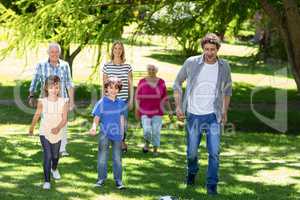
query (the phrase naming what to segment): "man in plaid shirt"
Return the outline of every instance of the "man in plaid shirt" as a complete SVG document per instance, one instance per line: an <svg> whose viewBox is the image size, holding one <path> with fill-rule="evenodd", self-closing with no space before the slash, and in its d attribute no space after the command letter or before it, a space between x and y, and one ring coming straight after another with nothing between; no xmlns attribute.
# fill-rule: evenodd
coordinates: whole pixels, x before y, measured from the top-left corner
<svg viewBox="0 0 300 200"><path fill-rule="evenodd" d="M60 59L59 58L61 52L61 48L59 44L55 43L50 43L48 48L48 52L49 58L45 61L43 61L37 64L29 90L29 96L28 98L30 106L34 107L35 102L34 95L37 89L37 87L40 83L40 97L44 96L43 95L43 89L46 79L51 75L56 75L60 77L61 85L60 96L65 98L69 98L70 111L74 109L74 88L71 75L70 70L69 64L65 61ZM62 156L69 156L68 152L66 151L67 139L67 124L63 130L63 135L61 143L60 152Z"/></svg>

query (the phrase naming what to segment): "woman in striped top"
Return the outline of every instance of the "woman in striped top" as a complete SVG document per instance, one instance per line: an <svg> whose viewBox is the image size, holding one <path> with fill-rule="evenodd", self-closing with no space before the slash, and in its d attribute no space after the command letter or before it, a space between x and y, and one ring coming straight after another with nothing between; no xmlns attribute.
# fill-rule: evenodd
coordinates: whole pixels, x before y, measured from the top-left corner
<svg viewBox="0 0 300 200"><path fill-rule="evenodd" d="M103 86L104 86L104 82L110 77L118 77L122 82L123 87L117 96L119 98L126 102L128 106L125 112L125 127L124 138L122 144L122 150L123 152L127 152L127 145L125 141L126 137L126 133L128 125L128 110L131 110L133 105L133 87L132 68L130 65L125 63L125 52L123 43L119 41L117 41L113 44L111 52L111 61L103 66L102 73L103 71L103 78L102 91L104 91Z"/></svg>

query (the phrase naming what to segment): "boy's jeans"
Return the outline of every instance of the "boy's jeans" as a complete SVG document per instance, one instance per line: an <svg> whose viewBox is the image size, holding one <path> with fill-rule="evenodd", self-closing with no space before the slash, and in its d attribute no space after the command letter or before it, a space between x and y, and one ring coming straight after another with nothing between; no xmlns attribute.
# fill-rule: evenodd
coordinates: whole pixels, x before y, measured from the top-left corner
<svg viewBox="0 0 300 200"><path fill-rule="evenodd" d="M109 139L105 134L101 133L100 133L99 137L98 154L98 180L105 180L107 177L107 160L109 156L109 145L111 142L112 148L113 169L114 178L116 182L118 182L122 181L122 170L121 145L121 141L114 141Z"/></svg>

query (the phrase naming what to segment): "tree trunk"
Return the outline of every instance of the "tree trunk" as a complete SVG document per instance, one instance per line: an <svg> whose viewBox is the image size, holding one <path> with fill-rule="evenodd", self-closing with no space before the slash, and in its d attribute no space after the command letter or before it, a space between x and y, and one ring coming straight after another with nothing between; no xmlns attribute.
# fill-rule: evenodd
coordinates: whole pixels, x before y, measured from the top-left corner
<svg viewBox="0 0 300 200"><path fill-rule="evenodd" d="M300 93L300 28L299 30L300 24L300 16L299 11L296 0L284 0L284 8L285 8L287 32L288 40L286 41L288 49L288 54L290 65L291 63L292 71L293 75L294 75L298 90Z"/></svg>
<svg viewBox="0 0 300 200"><path fill-rule="evenodd" d="M61 51L61 55L62 59L68 62L70 67L71 76L73 77L73 62L75 58L80 52L81 51L83 46L80 45L76 50L71 53L73 54L70 54L70 44L66 45L62 45Z"/></svg>
<svg viewBox="0 0 300 200"><path fill-rule="evenodd" d="M284 15L282 17L279 13L271 4L269 4L267 0L260 0L261 5L264 10L268 15L276 27L280 30L281 36L285 44L285 46L292 73L297 86L298 91L300 92L300 28L299 30L300 24L300 17L299 10L297 6L297 2L294 0L283 0L284 11Z"/></svg>

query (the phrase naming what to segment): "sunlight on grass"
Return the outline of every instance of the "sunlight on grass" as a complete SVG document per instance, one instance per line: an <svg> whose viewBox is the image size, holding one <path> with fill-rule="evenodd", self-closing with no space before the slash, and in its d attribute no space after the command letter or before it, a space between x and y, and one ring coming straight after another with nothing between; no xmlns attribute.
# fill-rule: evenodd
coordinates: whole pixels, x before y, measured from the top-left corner
<svg viewBox="0 0 300 200"><path fill-rule="evenodd" d="M298 177L300 176L299 169L293 169L285 167L278 167L272 170L258 170L258 172L254 175L250 176L244 175L235 175L236 178L240 181L246 181L256 183L258 182L266 184L275 185L281 185L298 184L300 180L298 180L293 177Z"/></svg>
<svg viewBox="0 0 300 200"><path fill-rule="evenodd" d="M182 199L212 199L206 195L205 185L207 162L206 140L204 136L200 146L199 155L200 169L196 179L196 187L187 189L184 183L186 174L186 153L185 134L183 129L176 128L172 129L164 128L161 135L161 148L160 155L155 158L151 152L147 154L142 153L143 139L142 129L131 119L133 128L130 129L128 141L129 145L129 152L123 156L123 180L128 189L124 191L116 190L112 172L112 162L110 157L108 165L108 178L103 188L95 188L94 185L97 179L97 159L98 137L92 137L87 134L91 124L90 119L79 117L69 123L69 141L68 150L72 156L61 158L59 167L62 177L60 181L53 181L51 191L43 191L41 187L43 183L42 152L38 135L31 137L27 135L29 115L25 115L0 124L0 193L1 199L9 200L50 199L77 199L94 199L157 200L160 196L172 195ZM279 200L284 199L293 200L300 195L300 155L300 137L280 134L245 132L238 132L222 135L222 148L220 156L220 183L219 188L220 196L213 199L225 200L266 199ZM20 115L20 111L14 108L10 112ZM0 107L6 113L6 107ZM38 134L38 127L35 133ZM6 119L6 115L1 118Z"/></svg>

